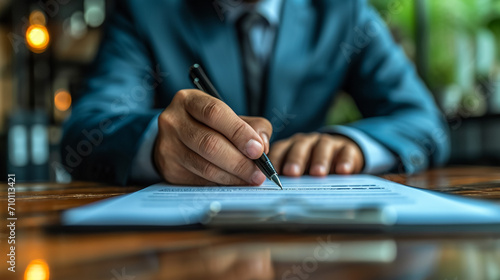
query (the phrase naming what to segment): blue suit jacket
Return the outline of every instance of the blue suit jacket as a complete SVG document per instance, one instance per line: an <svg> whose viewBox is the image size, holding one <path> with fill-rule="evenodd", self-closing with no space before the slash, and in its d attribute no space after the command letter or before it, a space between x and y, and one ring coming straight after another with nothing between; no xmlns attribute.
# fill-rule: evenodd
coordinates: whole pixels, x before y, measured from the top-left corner
<svg viewBox="0 0 500 280"><path fill-rule="evenodd" d="M337 93L342 90L351 94L365 119L348 125L360 130L379 142L396 155L401 160L400 171L411 173L445 162L449 152L447 129L433 100L403 52L393 41L381 19L364 0L285 0L281 22L267 74L265 117L273 123L274 131L273 140L289 137L295 133L317 131L323 128L327 111ZM65 125L62 147L63 162L74 178L126 183L132 161L138 148L142 135L150 121L167 106L177 91L193 87L187 75L188 67L197 61L202 64L226 102L237 114L246 115L247 109L238 40L235 27L220 19L224 12L213 5L214 1L186 0L160 0L156 1L118 0L117 8L110 17L101 47L83 92L76 100L71 116Z"/></svg>

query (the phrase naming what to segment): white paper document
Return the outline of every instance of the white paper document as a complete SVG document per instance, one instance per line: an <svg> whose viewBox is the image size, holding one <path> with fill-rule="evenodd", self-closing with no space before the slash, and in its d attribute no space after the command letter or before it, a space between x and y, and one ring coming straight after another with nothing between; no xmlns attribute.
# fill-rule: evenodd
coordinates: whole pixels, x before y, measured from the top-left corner
<svg viewBox="0 0 500 280"><path fill-rule="evenodd" d="M412 188L376 177L367 175L342 176L332 175L322 178L305 176L298 178L281 178L284 191L269 181L258 187L199 187L175 186L164 184L156 184L139 191L66 211L63 215L63 224L81 226L182 226L200 224L233 228L259 226L269 227L295 225L312 225L327 228L334 226L347 227L359 225L389 226L408 225L436 226L441 225L500 225L500 206L491 203Z"/></svg>

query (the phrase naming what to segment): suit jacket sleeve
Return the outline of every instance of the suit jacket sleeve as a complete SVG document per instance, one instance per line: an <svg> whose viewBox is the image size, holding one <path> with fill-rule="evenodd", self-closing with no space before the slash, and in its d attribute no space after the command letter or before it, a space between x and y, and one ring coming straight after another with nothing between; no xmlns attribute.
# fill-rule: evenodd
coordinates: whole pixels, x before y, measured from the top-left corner
<svg viewBox="0 0 500 280"><path fill-rule="evenodd" d="M400 47L393 42L391 35L379 15L363 0L357 0L354 7L349 38L341 45L342 54L349 63L349 69L344 89L352 95L364 118L363 120L353 123L349 125L360 130L386 147L400 158L399 171L411 174L427 168L445 163L449 155L449 140L447 126L431 95L417 75L413 67Z"/></svg>
<svg viewBox="0 0 500 280"><path fill-rule="evenodd" d="M122 184L127 182L131 164L139 145L140 140L149 123L160 112L152 109L155 89L162 82L164 74L153 64L147 47L141 37L133 18L125 4L119 3L117 9L111 17L107 25L101 46L88 78L81 96L76 97L70 118L65 124L61 146L62 158L63 163L74 179L101 181Z"/></svg>

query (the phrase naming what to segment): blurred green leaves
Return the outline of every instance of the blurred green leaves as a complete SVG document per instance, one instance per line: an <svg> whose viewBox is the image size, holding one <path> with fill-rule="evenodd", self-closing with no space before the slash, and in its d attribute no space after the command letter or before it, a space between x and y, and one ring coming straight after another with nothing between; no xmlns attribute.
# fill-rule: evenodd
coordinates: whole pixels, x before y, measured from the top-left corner
<svg viewBox="0 0 500 280"><path fill-rule="evenodd" d="M415 1L423 1L426 6L425 12L428 25L428 56L427 83L445 114L451 117L458 115L463 117L483 115L489 113L500 113L500 0L369 0L387 23L397 42L403 46L409 58L414 60L416 56L416 28ZM333 108L329 118L329 123L343 123L355 120L360 116L352 100L342 94Z"/></svg>
<svg viewBox="0 0 500 280"><path fill-rule="evenodd" d="M448 113L454 114L459 111L472 100L481 105L473 107L478 110L470 114L475 115L481 115L486 113L486 104L487 100L478 89L478 84L488 80L496 79L499 73L500 43L500 0L422 0L426 5L427 18L429 29L428 40L428 85L435 94L442 108ZM414 59L415 33L415 0L405 1L403 12L392 15L392 21L388 23L395 36L404 47L409 57ZM386 7L400 0L371 0L370 2L380 11L384 11Z"/></svg>

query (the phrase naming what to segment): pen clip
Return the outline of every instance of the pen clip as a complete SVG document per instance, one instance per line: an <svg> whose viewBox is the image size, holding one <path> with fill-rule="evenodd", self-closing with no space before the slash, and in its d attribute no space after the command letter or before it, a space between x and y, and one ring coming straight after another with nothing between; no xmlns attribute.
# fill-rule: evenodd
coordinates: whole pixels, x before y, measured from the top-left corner
<svg viewBox="0 0 500 280"><path fill-rule="evenodd" d="M199 64L195 64L189 68L189 76L190 76L193 83L194 84L198 87L198 89L212 96L221 100L223 99L213 85L203 69Z"/></svg>
<svg viewBox="0 0 500 280"><path fill-rule="evenodd" d="M206 91L200 83L199 80L199 78L195 78L194 77L193 82L198 89L202 91L206 92Z"/></svg>

